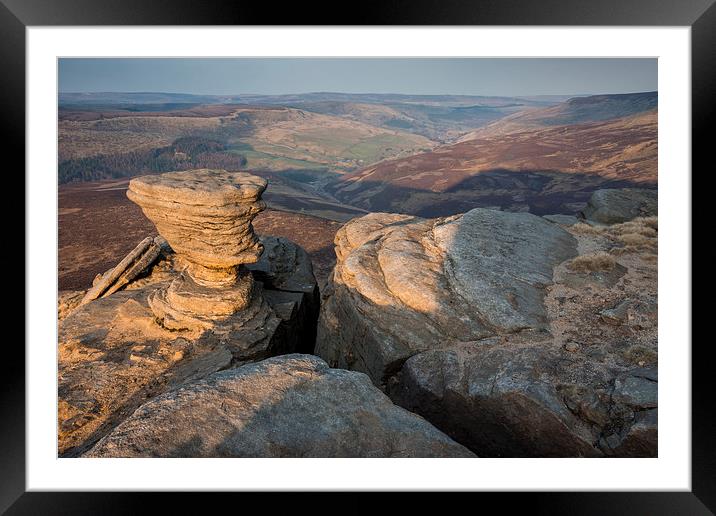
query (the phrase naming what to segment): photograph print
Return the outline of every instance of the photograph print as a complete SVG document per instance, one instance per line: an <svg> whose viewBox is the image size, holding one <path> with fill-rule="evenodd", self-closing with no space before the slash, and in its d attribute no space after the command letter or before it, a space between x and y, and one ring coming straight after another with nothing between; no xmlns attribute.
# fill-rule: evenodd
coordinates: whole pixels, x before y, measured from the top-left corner
<svg viewBox="0 0 716 516"><path fill-rule="evenodd" d="M194 457L464 458L487 457L658 457L658 162L657 58L205 58L58 58L58 258L57 451L59 458Z"/></svg>

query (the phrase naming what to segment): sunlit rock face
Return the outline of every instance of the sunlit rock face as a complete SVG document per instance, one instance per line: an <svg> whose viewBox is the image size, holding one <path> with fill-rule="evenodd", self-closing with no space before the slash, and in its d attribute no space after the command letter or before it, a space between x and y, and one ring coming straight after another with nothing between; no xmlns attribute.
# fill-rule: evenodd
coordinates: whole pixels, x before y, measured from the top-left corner
<svg viewBox="0 0 716 516"><path fill-rule="evenodd" d="M475 457L470 451L450 439L423 419L395 405L361 373L331 368L316 356L292 354L216 373L201 380L170 391L144 404L85 455L91 457Z"/></svg>
<svg viewBox="0 0 716 516"><path fill-rule="evenodd" d="M238 311L248 308L256 296L252 277L242 265L257 262L264 249L253 229L251 221L266 206L260 198L267 185L266 180L249 174L219 170L201 169L135 178L130 181L127 195L133 202L137 203L182 260L186 262L186 269L165 289L160 289L149 298L149 302L159 321L168 329L212 328Z"/></svg>
<svg viewBox="0 0 716 516"><path fill-rule="evenodd" d="M175 252L193 264L219 270L257 261L263 249L251 225L253 218L266 207L260 197L268 185L265 179L244 172L229 172L222 170L201 169L138 177L130 181L127 196L140 206L145 214L156 226Z"/></svg>
<svg viewBox="0 0 716 516"><path fill-rule="evenodd" d="M320 318L317 352L331 363L364 371L378 384L384 384L406 359L419 352L461 343L478 341L492 335L512 333L526 328L543 329L548 324L542 300L545 286L551 282L553 266L576 255L576 240L559 227L533 215L477 209L463 215L441 219L423 219L401 215L372 214L350 222L336 236L336 252L338 260Z"/></svg>
<svg viewBox="0 0 716 516"><path fill-rule="evenodd" d="M632 226L600 229L582 224L564 226L531 214L475 209L461 215L436 219L377 213L348 222L336 235L337 266L322 296L316 352L332 366L363 371L398 404L421 415L480 456L656 456L656 296L655 229L636 222ZM648 247L625 246L624 232L641 230ZM618 395L628 385L633 385L633 399Z"/></svg>

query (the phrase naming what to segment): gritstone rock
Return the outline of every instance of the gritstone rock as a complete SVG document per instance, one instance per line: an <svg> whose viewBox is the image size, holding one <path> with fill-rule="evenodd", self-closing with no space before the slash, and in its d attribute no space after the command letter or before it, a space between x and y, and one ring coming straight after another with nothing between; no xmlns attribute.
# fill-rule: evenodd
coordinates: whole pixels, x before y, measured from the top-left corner
<svg viewBox="0 0 716 516"><path fill-rule="evenodd" d="M638 189L601 189L594 192L585 208L581 211L581 216L589 221L605 224L621 223L639 217L658 216L658 195L656 190Z"/></svg>
<svg viewBox="0 0 716 516"><path fill-rule="evenodd" d="M329 368L325 362L312 355L286 355L214 374L204 379L170 391L144 404L85 455L91 457L475 457L472 453L440 432L422 418L396 406L361 373Z"/></svg>
<svg viewBox="0 0 716 516"><path fill-rule="evenodd" d="M331 366L363 371L398 404L422 416L479 456L656 456L656 417L644 415L656 408L657 381L646 377L637 366L656 367L656 264L649 251L628 250L619 245L620 227L582 229L579 225L564 227L531 214L475 209L462 215L432 220L396 214L372 214L349 222L335 235L337 263L322 300L316 350ZM600 265L583 257L619 249L612 257L617 274L608 282L591 273L588 267ZM629 317L621 324L607 324L600 315L605 309L629 305ZM656 231L645 238L650 249L655 249ZM577 257L585 270L576 271L570 266Z"/></svg>
<svg viewBox="0 0 716 516"><path fill-rule="evenodd" d="M266 184L242 173L229 181L226 173L200 171L195 175L181 173L188 183L194 185L199 201L229 199L218 219L205 218L206 205L198 209L197 228L187 230L187 239L203 225L212 229L199 239L213 240L227 253L212 260L212 267L198 266L187 257L208 264L206 247L197 256L174 231L179 224L167 222L155 212L161 232L167 223L174 229L171 249L163 240L147 238L133 263L138 265L154 243L162 250L145 271L111 293L78 307L83 293L66 293L59 299L58 386L58 442L60 456L77 456L83 453L142 404L166 391L218 371L279 354L313 350L318 308L318 289L308 257L302 249L284 238L254 236L247 213L262 207L256 197ZM177 311L190 322L199 321L206 324L167 325L158 306ZM243 213L244 244L237 246L221 238L232 239L237 226L229 221L235 212ZM192 177L212 181L221 195L213 197L196 185ZM244 285L250 285L251 294L247 304L235 303L231 296ZM200 278L190 290L186 285L198 269ZM190 209L178 219L190 226ZM158 296L165 296L166 304L151 303ZM264 247L270 250L267 256L258 258ZM110 286L127 277L120 273ZM212 232L224 232L224 236L211 236ZM183 255L173 252L172 248L183 250ZM222 187L218 178L227 179Z"/></svg>

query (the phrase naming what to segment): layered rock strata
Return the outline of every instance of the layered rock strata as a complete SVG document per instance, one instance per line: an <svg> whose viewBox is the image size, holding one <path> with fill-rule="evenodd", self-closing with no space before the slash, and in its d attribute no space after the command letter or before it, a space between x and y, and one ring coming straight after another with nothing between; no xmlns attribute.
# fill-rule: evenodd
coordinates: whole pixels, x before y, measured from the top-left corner
<svg viewBox="0 0 716 516"><path fill-rule="evenodd" d="M167 288L158 290L148 299L152 310L167 329L209 329L252 304L255 296L253 276L241 265L256 262L264 250L250 222L266 206L260 199L267 185L266 180L246 173L230 173L220 170L203 169L135 178L130 181L127 196L138 204L181 259L186 262L186 268ZM222 325L228 330L232 322Z"/></svg>
<svg viewBox="0 0 716 516"><path fill-rule="evenodd" d="M385 384L401 367L408 358L423 351L452 344L479 341L493 335L512 333L526 329L545 329L548 323L542 301L545 287L551 282L553 266L576 255L576 240L560 228L538 217L529 214L477 209L463 215L440 219L424 219L402 215L372 214L350 222L336 234L337 266L325 293L316 349L318 354L337 367L346 367L366 372L376 384Z"/></svg>

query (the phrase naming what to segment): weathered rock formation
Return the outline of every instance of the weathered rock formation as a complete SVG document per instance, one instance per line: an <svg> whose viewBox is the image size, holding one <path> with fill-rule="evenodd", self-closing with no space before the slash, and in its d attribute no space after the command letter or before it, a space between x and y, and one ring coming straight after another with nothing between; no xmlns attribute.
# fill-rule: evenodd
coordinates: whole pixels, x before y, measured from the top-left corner
<svg viewBox="0 0 716 516"><path fill-rule="evenodd" d="M396 403L424 417L479 456L656 456L656 219L642 219L601 229L585 224L559 224L531 214L475 209L462 215L432 220L393 214L372 214L349 222L336 235L337 265L323 296L315 351L331 365L366 372Z"/></svg>
<svg viewBox="0 0 716 516"><path fill-rule="evenodd" d="M589 221L604 224L622 223L638 217L649 217L658 215L658 195L656 190L626 188L624 189L605 189L597 190L593 193L586 206L580 213L581 217Z"/></svg>
<svg viewBox="0 0 716 516"><path fill-rule="evenodd" d="M257 262L264 249L252 228L251 221L266 206L260 199L267 185L266 180L246 173L229 173L225 171L203 169L135 178L130 181L127 196L140 206L181 259L187 262L185 270L166 288L158 289L148 298L152 311L166 328L178 330L185 329L214 329L229 332L232 325L232 315L260 302L255 294L253 277L241 264Z"/></svg>
<svg viewBox="0 0 716 516"><path fill-rule="evenodd" d="M548 323L543 302L544 288L551 283L553 266L577 254L576 239L550 222L529 214L476 209L463 215L441 219L422 219L400 215L372 214L350 222L339 231L336 237L338 262L328 289L319 327L316 352L335 366L352 368L368 373L376 384L385 384L402 366L409 357L424 351L453 344L478 341L492 335L513 333L525 329L545 329Z"/></svg>
<svg viewBox="0 0 716 516"><path fill-rule="evenodd" d="M203 379L172 390L144 404L85 455L89 457L475 457L472 453L437 430L423 419L395 405L361 373L329 368L325 362L312 355L286 355L216 373Z"/></svg>
<svg viewBox="0 0 716 516"><path fill-rule="evenodd" d="M147 209L171 243L149 267L107 295L78 306L87 293L69 293L59 300L59 450L61 456L75 456L84 452L144 402L172 388L219 371L279 354L312 350L318 309L318 290L306 252L286 239L270 237L259 238L253 234L249 218L261 207L260 194L266 184L252 175L200 170L195 174L171 174L137 182ZM158 239L148 238L119 266L101 276L112 289L124 275L115 271L132 269ZM148 195L165 187L174 204ZM190 191L182 199L181 180L186 180ZM194 241L200 252L186 244ZM265 246L267 253L259 257Z"/></svg>

